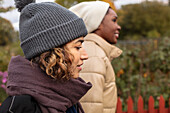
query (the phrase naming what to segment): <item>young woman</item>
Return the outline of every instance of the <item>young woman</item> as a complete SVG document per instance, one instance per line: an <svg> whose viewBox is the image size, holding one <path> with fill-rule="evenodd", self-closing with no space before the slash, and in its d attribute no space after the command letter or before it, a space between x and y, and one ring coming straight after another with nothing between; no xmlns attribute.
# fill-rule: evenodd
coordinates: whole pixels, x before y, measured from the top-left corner
<svg viewBox="0 0 170 113"><path fill-rule="evenodd" d="M82 45L84 37L87 33L87 31L82 19L78 18L76 15L69 11L65 8L55 3L48 2L40 3L36 3L32 0L15 0L15 4L19 11L21 12L19 24L20 30L19 29L21 45L20 44L26 58L19 56L12 57L8 69L8 73L7 92L9 96L2 104L0 108L0 113L84 113L84 112L79 102L80 98L91 88L91 84L83 81L79 76L79 72L83 64L83 60L86 60L88 57Z"/></svg>

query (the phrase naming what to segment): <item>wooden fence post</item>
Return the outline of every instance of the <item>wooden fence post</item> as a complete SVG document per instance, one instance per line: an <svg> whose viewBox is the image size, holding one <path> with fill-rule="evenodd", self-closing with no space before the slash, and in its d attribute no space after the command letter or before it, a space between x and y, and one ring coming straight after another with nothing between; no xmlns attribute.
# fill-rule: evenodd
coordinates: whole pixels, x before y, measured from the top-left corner
<svg viewBox="0 0 170 113"><path fill-rule="evenodd" d="M154 100L153 96L150 96L148 102L148 110L144 110L144 104L142 96L139 96L138 100L137 111L135 110L134 112L133 107L133 101L130 95L128 98L127 103L127 111L123 112L122 107L122 103L120 97L118 98L117 107L116 113L170 113L170 98L168 99L168 103L169 105L167 109L165 106L165 101L162 95L160 95L159 104L159 108L157 109L154 108Z"/></svg>
<svg viewBox="0 0 170 113"><path fill-rule="evenodd" d="M143 113L144 112L143 105L143 98L140 96L139 95L138 102L137 113Z"/></svg>
<svg viewBox="0 0 170 113"><path fill-rule="evenodd" d="M168 113L170 113L170 97L169 100L169 104Z"/></svg>
<svg viewBox="0 0 170 113"><path fill-rule="evenodd" d="M169 104L168 113L170 113L170 97L169 100Z"/></svg>
<svg viewBox="0 0 170 113"><path fill-rule="evenodd" d="M149 99L148 105L148 109L149 113L155 113L154 104L154 100L152 96L150 96Z"/></svg>
<svg viewBox="0 0 170 113"><path fill-rule="evenodd" d="M116 113L122 113L122 103L120 99L120 98L119 96L117 104L117 108Z"/></svg>
<svg viewBox="0 0 170 113"><path fill-rule="evenodd" d="M163 96L161 94L159 102L159 113L165 113L165 102Z"/></svg>
<svg viewBox="0 0 170 113"><path fill-rule="evenodd" d="M133 113L133 101L131 97L129 96L128 100L127 104L128 103L127 113Z"/></svg>

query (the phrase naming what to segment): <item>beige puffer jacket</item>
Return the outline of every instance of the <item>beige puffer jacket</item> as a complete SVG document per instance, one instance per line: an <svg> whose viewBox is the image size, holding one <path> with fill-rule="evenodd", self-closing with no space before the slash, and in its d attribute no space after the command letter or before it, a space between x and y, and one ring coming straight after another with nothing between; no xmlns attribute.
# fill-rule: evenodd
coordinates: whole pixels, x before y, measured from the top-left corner
<svg viewBox="0 0 170 113"><path fill-rule="evenodd" d="M85 43L84 41L83 45L89 57L89 59L85 61L81 72L80 75L86 82L91 82L93 86L92 87L89 91L80 101L85 111L85 113L115 113L117 101L117 91L115 79L115 74L111 64L111 60L114 58L118 57L122 52L120 49L110 44L104 40L104 39L93 33L90 34L88 34L85 38Z"/></svg>

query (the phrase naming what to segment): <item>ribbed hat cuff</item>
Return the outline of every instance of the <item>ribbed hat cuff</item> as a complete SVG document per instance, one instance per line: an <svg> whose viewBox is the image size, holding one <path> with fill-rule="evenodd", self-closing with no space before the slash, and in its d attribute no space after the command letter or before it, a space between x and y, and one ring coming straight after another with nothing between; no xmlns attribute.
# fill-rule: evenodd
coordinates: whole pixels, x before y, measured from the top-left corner
<svg viewBox="0 0 170 113"><path fill-rule="evenodd" d="M21 46L23 50L25 57L28 59L32 58L52 48L58 47L71 41L77 38L86 36L87 34L87 32L84 24L82 19L80 18L74 20L63 24L59 26L56 26L52 28L47 29L32 36L28 38L28 39L21 43Z"/></svg>

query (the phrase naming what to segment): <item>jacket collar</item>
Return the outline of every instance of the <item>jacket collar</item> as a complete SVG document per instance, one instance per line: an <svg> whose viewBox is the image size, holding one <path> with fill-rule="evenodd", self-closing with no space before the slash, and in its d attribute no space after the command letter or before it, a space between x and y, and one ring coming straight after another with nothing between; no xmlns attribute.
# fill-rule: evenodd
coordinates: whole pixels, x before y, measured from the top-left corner
<svg viewBox="0 0 170 113"><path fill-rule="evenodd" d="M94 42L104 50L106 54L110 61L114 59L113 58L119 57L121 55L122 51L122 50L115 46L110 44L101 37L93 33L88 34L85 38L85 41L93 41Z"/></svg>

